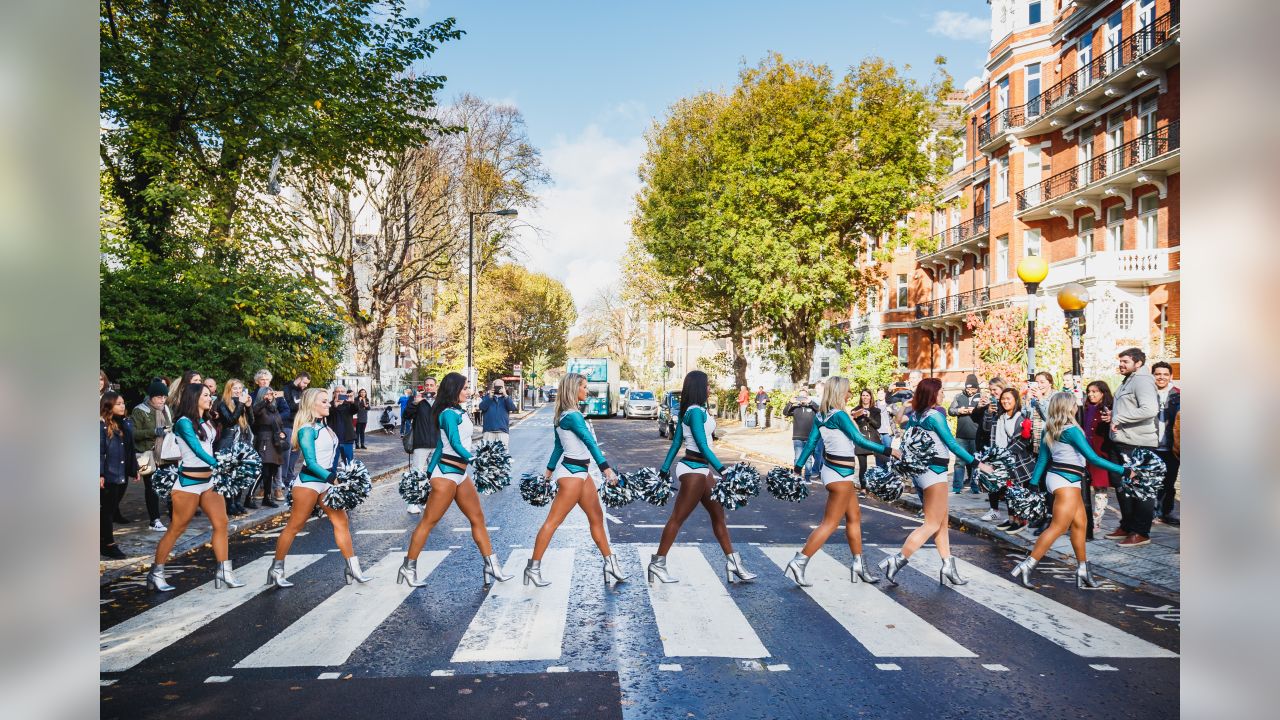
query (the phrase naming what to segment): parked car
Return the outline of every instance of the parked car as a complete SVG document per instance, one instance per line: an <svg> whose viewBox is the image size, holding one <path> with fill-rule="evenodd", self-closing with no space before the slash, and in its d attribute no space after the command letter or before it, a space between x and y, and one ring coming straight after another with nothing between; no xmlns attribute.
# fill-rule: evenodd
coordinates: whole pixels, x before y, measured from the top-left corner
<svg viewBox="0 0 1280 720"><path fill-rule="evenodd" d="M659 436L663 438L671 437L677 426L680 402L680 391L668 391L663 398L657 419Z"/></svg>
<svg viewBox="0 0 1280 720"><path fill-rule="evenodd" d="M626 403L623 410L624 418L629 419L633 418L656 419L659 414L658 402L653 391L633 390L626 395Z"/></svg>
<svg viewBox="0 0 1280 720"><path fill-rule="evenodd" d="M549 402L555 401L558 393L558 388L554 387L550 387L546 389L546 396Z"/></svg>

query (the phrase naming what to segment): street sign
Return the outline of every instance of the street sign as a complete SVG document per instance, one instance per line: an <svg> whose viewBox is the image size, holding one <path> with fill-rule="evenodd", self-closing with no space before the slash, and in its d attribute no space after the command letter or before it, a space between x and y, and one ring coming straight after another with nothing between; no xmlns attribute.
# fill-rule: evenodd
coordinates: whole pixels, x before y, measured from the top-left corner
<svg viewBox="0 0 1280 720"><path fill-rule="evenodd" d="M521 375L523 367L521 363L515 363L513 366L512 375Z"/></svg>

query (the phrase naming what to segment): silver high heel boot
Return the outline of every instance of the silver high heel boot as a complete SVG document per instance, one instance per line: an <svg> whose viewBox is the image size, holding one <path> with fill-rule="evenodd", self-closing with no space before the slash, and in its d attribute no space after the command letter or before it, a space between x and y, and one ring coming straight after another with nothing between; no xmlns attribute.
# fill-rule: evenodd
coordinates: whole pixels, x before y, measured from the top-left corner
<svg viewBox="0 0 1280 720"><path fill-rule="evenodd" d="M1081 561L1078 565L1076 573L1076 580L1078 589L1098 589L1102 587L1101 583L1095 580L1091 573L1091 569L1087 561Z"/></svg>
<svg viewBox="0 0 1280 720"><path fill-rule="evenodd" d="M371 580L371 577L363 575L358 557L354 555L346 559L346 564L344 568L344 581L348 586L353 581L363 584Z"/></svg>
<svg viewBox="0 0 1280 720"><path fill-rule="evenodd" d="M523 575L523 583L526 587L531 583L536 587L544 587L550 585L550 581L546 581L542 579L540 567L541 561L530 559L527 562ZM606 567L606 575L607 573L607 565Z"/></svg>
<svg viewBox="0 0 1280 720"><path fill-rule="evenodd" d="M614 583L620 583L625 581L626 577L621 571L616 558L616 554L611 554L603 559L603 574L606 585L612 577Z"/></svg>
<svg viewBox="0 0 1280 720"><path fill-rule="evenodd" d="M755 579L759 575L747 571L743 565L739 552L734 552L725 555L726 567L726 578L729 583L735 582L734 577L743 582L750 582Z"/></svg>
<svg viewBox="0 0 1280 720"><path fill-rule="evenodd" d="M425 586L426 580L419 581L417 578L416 565L416 560L411 559L406 556L403 561L397 573L397 584L402 584L406 583L410 586L415 588Z"/></svg>
<svg viewBox="0 0 1280 720"><path fill-rule="evenodd" d="M219 562L218 568L215 574L214 585L215 589L221 589L224 585L230 588L236 588L244 586L244 582L238 580L232 569L232 564L230 560Z"/></svg>
<svg viewBox="0 0 1280 720"><path fill-rule="evenodd" d="M175 587L167 583L165 576L165 564L153 564L146 577L146 583L149 589L151 589L162 592L167 592L175 590Z"/></svg>
<svg viewBox="0 0 1280 720"><path fill-rule="evenodd" d="M505 582L514 576L502 574L502 569L496 553L484 557L483 568L483 588L491 587L492 581Z"/></svg>
<svg viewBox="0 0 1280 720"><path fill-rule="evenodd" d="M959 574L954 557L949 556L943 560L939 576L939 581L940 585L946 585L945 581L949 581L954 585L966 585L968 581L963 579Z"/></svg>
<svg viewBox="0 0 1280 720"><path fill-rule="evenodd" d="M1038 587L1031 581L1030 576L1037 564L1037 560L1029 556L1024 559L1011 571L1011 575L1018 578L1023 586L1030 588Z"/></svg>
<svg viewBox="0 0 1280 720"><path fill-rule="evenodd" d="M285 578L285 560L273 560L269 570L266 584L269 586L274 586L282 588L292 587L294 584Z"/></svg>
<svg viewBox="0 0 1280 720"><path fill-rule="evenodd" d="M649 583L653 582L655 577L663 583L673 583L679 581L668 573L666 563L666 556L653 554L647 569L647 578Z"/></svg>
<svg viewBox="0 0 1280 720"><path fill-rule="evenodd" d="M856 583L860 580L869 583L877 583L881 579L872 574L867 568L864 562L863 555L853 555L853 563L851 567L851 582Z"/></svg>
<svg viewBox="0 0 1280 720"><path fill-rule="evenodd" d="M896 586L898 584L895 578L898 572L909 564L909 558L905 557L900 552L882 562L879 567L884 571L886 579L892 584Z"/></svg>
<svg viewBox="0 0 1280 720"><path fill-rule="evenodd" d="M804 556L802 552L797 552L792 559L784 569L784 576L790 577L798 586L805 587L809 587L813 584L805 579L805 571L809 558Z"/></svg>

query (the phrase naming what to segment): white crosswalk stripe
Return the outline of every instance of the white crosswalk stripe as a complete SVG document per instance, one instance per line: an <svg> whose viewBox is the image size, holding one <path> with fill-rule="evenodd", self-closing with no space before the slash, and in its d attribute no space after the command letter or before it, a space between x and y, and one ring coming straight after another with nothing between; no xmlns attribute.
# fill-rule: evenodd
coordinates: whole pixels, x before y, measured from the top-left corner
<svg viewBox="0 0 1280 720"><path fill-rule="evenodd" d="M521 548L512 552L503 570L515 576L511 580L494 585L469 625L450 662L479 662L537 660L552 660L560 658L571 591L575 553L573 548L549 549L541 561L542 578L552 584L541 588L523 584L523 570L533 550Z"/></svg>

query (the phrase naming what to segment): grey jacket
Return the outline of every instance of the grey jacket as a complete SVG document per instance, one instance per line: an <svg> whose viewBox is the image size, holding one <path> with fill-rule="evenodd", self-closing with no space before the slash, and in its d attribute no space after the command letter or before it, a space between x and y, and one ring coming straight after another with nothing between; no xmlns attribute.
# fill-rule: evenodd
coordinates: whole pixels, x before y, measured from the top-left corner
<svg viewBox="0 0 1280 720"><path fill-rule="evenodd" d="M1154 448L1159 444L1157 418L1159 407L1157 391L1152 374L1144 365L1125 379L1115 393L1112 406L1111 439L1115 442L1134 446Z"/></svg>

